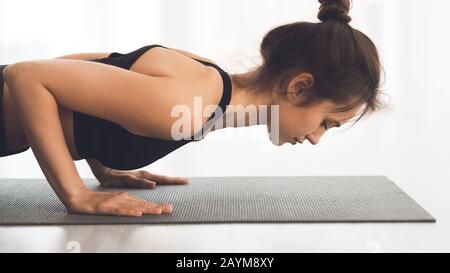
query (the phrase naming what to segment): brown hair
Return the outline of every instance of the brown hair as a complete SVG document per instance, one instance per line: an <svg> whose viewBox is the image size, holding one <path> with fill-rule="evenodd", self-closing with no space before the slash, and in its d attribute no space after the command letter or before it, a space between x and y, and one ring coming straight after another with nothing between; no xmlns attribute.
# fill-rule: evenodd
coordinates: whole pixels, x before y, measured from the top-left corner
<svg viewBox="0 0 450 273"><path fill-rule="evenodd" d="M320 4L318 15L321 22L317 23L305 22L296 22L279 26L269 31L264 37L260 46L263 63L255 69L255 76L245 78L236 74L232 76L238 86L255 90L268 89L286 94L288 82L299 73L306 72L311 73L315 79L311 90L306 90L308 100L298 106L310 105L323 99L328 99L344 107L337 107L333 112L344 112L363 104L365 107L357 121L368 112L372 112L381 107L382 103L379 97L380 73L381 67L377 50L373 42L364 34L348 24L351 20L348 14L350 7L350 0L319 0Z"/></svg>

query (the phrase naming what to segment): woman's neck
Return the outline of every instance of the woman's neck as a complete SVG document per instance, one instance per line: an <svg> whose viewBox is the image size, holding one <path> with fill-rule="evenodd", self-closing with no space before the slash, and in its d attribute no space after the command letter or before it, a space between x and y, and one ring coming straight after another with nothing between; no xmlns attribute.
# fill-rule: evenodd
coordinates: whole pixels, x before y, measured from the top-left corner
<svg viewBox="0 0 450 273"><path fill-rule="evenodd" d="M249 77L254 76L255 71L251 71L239 74L230 74L231 82L231 100L228 107L221 119L217 119L219 124L221 120L223 121L223 128L230 127L240 127L267 124L270 112L270 107L272 103L272 94L267 90L253 90L239 86L236 82L235 76L238 75L241 77ZM265 108L267 111L260 111Z"/></svg>

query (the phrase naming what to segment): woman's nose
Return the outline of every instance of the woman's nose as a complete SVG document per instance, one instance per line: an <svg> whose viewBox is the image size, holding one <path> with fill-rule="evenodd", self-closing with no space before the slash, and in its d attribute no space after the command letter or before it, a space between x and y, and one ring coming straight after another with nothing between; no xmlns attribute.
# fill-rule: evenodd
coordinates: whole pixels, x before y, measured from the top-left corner
<svg viewBox="0 0 450 273"><path fill-rule="evenodd" d="M308 141L313 145L315 145L319 142L319 138L318 138L313 135L309 135L305 137L309 140Z"/></svg>
<svg viewBox="0 0 450 273"><path fill-rule="evenodd" d="M311 144L313 145L317 145L319 142L322 135L323 135L325 131L324 130L320 130L306 136L306 137Z"/></svg>

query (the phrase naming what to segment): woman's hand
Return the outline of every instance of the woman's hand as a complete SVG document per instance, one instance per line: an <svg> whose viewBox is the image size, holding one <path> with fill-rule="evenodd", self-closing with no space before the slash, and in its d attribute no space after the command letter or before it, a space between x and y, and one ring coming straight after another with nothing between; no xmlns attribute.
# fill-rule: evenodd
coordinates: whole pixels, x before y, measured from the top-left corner
<svg viewBox="0 0 450 273"><path fill-rule="evenodd" d="M126 192L99 192L93 191L87 188L84 188L75 195L70 197L66 205L69 211L74 213L91 214L111 215L122 216L141 216L144 214L152 214L171 213L173 209L172 204L159 204L153 203L136 198Z"/></svg>
<svg viewBox="0 0 450 273"><path fill-rule="evenodd" d="M145 188L154 189L156 186L156 184L169 185L181 185L188 184L189 180L184 177L174 177L150 173L150 172L144 170L132 171L124 171L112 169L106 169L102 175L97 177L97 179L103 187L118 187L141 188Z"/></svg>

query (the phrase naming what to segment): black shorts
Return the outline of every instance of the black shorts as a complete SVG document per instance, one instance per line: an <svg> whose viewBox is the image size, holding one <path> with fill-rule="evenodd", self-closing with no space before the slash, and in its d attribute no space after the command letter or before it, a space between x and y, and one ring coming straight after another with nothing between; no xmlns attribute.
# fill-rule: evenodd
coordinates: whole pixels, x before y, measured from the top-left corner
<svg viewBox="0 0 450 273"><path fill-rule="evenodd" d="M11 151L7 151L6 146L6 139L4 123L3 115L4 117L3 108L3 90L4 82L2 74L3 70L7 65L0 65L0 157L2 157L20 153L25 151L29 149L30 147L31 146L27 146L23 148L17 150Z"/></svg>

